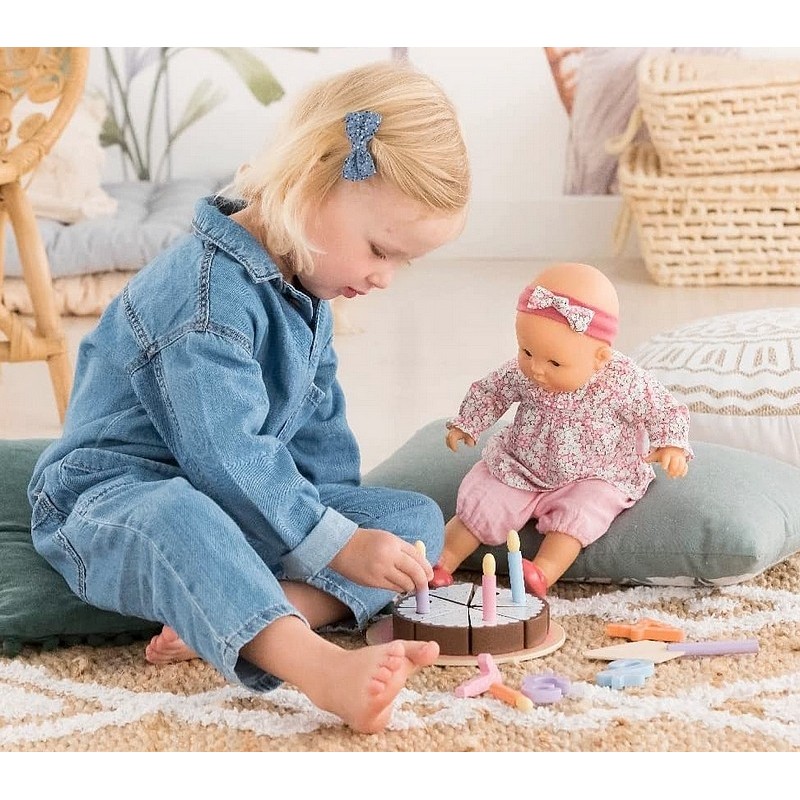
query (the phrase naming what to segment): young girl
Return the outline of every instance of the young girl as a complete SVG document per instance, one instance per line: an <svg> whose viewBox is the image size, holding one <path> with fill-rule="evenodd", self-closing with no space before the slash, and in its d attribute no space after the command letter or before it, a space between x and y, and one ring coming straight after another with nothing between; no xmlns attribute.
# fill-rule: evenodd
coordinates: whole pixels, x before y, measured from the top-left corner
<svg viewBox="0 0 800 800"><path fill-rule="evenodd" d="M582 549L604 534L615 517L643 496L655 473L650 463L659 463L670 477L684 477L692 451L688 441L689 413L658 382L613 347L620 306L614 286L602 272L586 264L558 263L544 270L519 296L516 311L517 356L471 386L455 418L448 421L447 445L454 451L461 440L470 446L515 403L519 403L513 422L487 441L480 460L466 475L459 488L455 515L446 525L444 549L430 585L437 587L452 584L452 572L481 544L505 544L509 530L517 530L534 517L545 538L533 560L523 559L523 573L528 590L540 596L568 569ZM642 455L642 433L647 435L651 452Z"/></svg>
<svg viewBox="0 0 800 800"><path fill-rule="evenodd" d="M436 504L419 494L361 486L359 451L346 419L332 339L331 298L356 296L388 287L396 270L456 237L463 226L470 182L467 154L453 106L436 84L407 65L385 63L358 68L319 83L303 97L269 149L236 176L234 188L241 199L205 198L197 204L192 233L164 253L133 279L81 344L63 436L40 457L29 486L34 544L81 598L92 605L165 624L146 650L148 661L162 663L200 656L228 678L261 692L290 680L319 707L338 715L355 730L374 733L386 727L395 697L412 673L438 658L436 643L398 641L355 650L340 649L313 630L351 616L360 627L398 594L424 585L433 572L413 543L422 539L432 560L442 551L443 520Z"/></svg>

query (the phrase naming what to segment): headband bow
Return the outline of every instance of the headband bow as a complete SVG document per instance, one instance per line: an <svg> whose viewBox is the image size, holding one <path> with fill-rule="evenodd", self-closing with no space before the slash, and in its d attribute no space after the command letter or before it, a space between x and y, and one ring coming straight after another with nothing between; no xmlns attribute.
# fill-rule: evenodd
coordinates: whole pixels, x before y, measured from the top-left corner
<svg viewBox="0 0 800 800"><path fill-rule="evenodd" d="M357 181L367 179L376 173L376 168L372 157L368 149L368 144L377 131L382 119L380 113L369 111L349 112L345 117L345 132L351 143L351 151L346 158L342 170L342 175L346 180Z"/></svg>
<svg viewBox="0 0 800 800"><path fill-rule="evenodd" d="M542 286L535 286L527 302L528 309L543 309L552 307L563 316L572 330L581 333L585 333L589 327L595 314L594 310L578 305L571 305L569 297L554 294Z"/></svg>

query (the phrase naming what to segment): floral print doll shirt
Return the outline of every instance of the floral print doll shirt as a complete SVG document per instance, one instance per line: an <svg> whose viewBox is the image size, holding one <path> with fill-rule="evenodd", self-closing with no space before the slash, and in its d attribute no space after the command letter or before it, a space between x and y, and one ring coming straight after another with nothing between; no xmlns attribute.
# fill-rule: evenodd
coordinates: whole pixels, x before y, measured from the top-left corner
<svg viewBox="0 0 800 800"><path fill-rule="evenodd" d="M682 448L689 459L694 456L688 441L689 415L687 407L678 403L662 385L625 355L614 350L613 357L580 388L572 392L547 392L522 374L514 358L471 386L460 407L458 414L447 422L447 427L457 427L477 440L480 434L496 422L515 402L519 403L513 421L489 439L481 455L492 475L510 486L522 489L550 489L583 479L600 478L619 488L633 500L639 500L655 476L653 467L642 459L651 447L673 446Z"/></svg>

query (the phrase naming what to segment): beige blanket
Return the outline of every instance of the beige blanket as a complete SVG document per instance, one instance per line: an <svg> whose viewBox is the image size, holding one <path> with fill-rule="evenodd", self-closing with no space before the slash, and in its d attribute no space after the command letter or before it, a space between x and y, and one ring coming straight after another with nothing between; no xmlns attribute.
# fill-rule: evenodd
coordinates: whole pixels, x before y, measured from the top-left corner
<svg viewBox="0 0 800 800"><path fill-rule="evenodd" d="M54 293L58 312L66 316L96 316L102 313L106 306L122 289L136 272L105 272L57 278L53 280ZM29 294L22 278L16 277L6 277L2 285L5 304L9 310L25 314L32 314L32 307Z"/></svg>
<svg viewBox="0 0 800 800"><path fill-rule="evenodd" d="M290 685L262 697L223 682L215 671L201 660L159 668L143 661L143 643L118 647L78 647L43 653L31 647L14 659L0 658L0 750L241 751L800 751L800 556L795 556L749 583L717 589L559 585L551 598L552 615L567 632L562 648L540 659L500 666L506 683L518 688L526 675L554 672L571 680L571 693L558 703L523 712L489 696L457 699L453 689L478 672L470 666L428 668L414 676L399 698L388 731L372 736L355 734L341 725L338 719L315 708ZM760 650L756 654L678 659L659 664L643 686L618 690L598 686L594 679L605 663L586 658L585 650L623 641L605 636L606 623L634 621L642 617L654 617L684 629L689 640L758 638ZM330 636L349 648L363 645L361 634L338 632Z"/></svg>

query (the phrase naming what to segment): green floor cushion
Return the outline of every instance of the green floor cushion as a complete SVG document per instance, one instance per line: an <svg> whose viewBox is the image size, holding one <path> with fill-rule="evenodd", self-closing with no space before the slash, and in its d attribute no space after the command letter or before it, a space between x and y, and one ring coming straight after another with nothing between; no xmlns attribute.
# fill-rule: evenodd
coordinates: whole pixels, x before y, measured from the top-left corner
<svg viewBox="0 0 800 800"><path fill-rule="evenodd" d="M617 517L606 534L582 551L562 579L566 580L661 585L726 585L744 581L800 550L800 468L765 455L718 444L692 441L695 455L686 478L669 480L658 466L655 479L642 499ZM440 420L423 427L385 461L366 474L364 483L421 491L438 502L447 521L455 512L457 492L461 479L476 462L487 439L502 423L485 433L473 449L461 445L455 454L445 446L445 420ZM483 554L494 553L498 572L508 572L506 547L481 547L463 563L464 568L480 571ZM520 532L522 554L532 557L542 538L531 521Z"/></svg>
<svg viewBox="0 0 800 800"><path fill-rule="evenodd" d="M66 583L33 548L30 532L31 509L27 497L27 487L36 459L50 440L41 439L0 440L0 641L4 655L15 655L27 642L49 648L64 644L124 643L153 635L162 627L148 621L123 616L89 606L72 593Z"/></svg>

